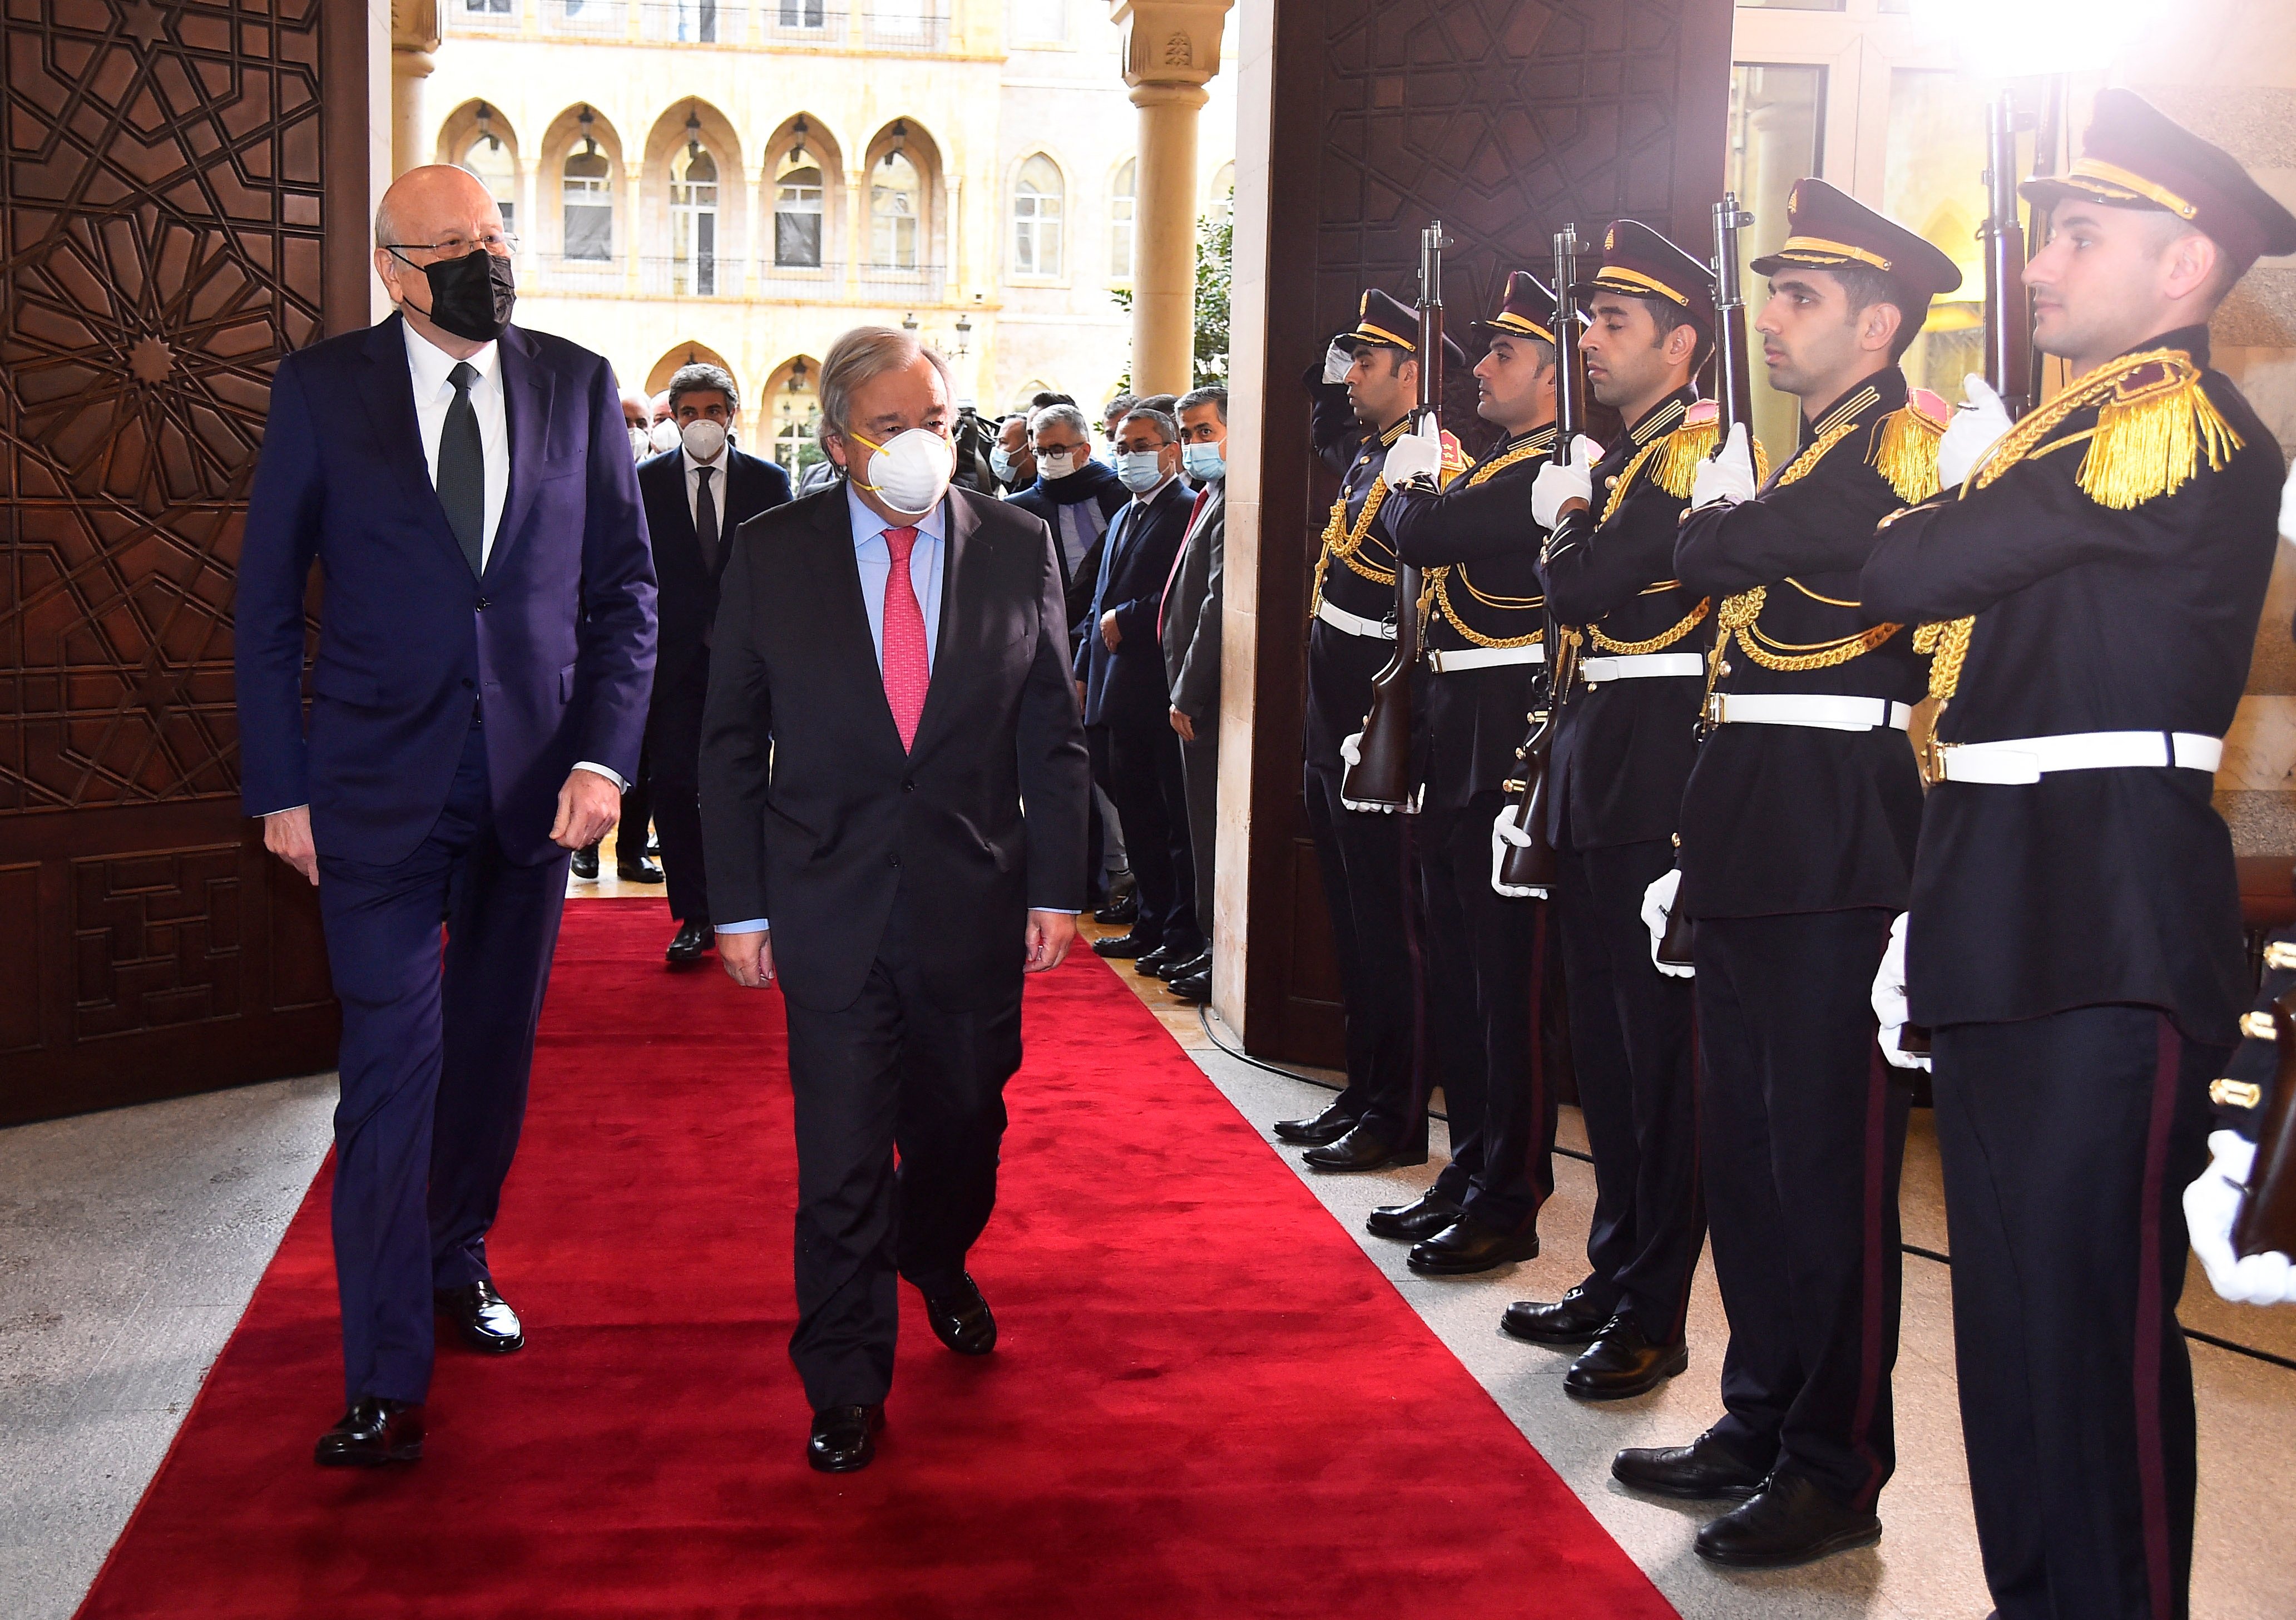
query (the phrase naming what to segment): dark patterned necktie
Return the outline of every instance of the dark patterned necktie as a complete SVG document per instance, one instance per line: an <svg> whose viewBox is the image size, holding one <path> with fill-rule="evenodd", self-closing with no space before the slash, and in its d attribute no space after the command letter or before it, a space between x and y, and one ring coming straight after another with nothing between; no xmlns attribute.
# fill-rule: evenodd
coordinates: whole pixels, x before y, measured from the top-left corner
<svg viewBox="0 0 2296 1620"><path fill-rule="evenodd" d="M447 412L438 454L436 486L446 516L475 578L483 574L486 484L482 438L469 391L480 374L468 362L457 362L448 378L456 393Z"/></svg>
<svg viewBox="0 0 2296 1620"><path fill-rule="evenodd" d="M701 557L706 573L714 579L717 572L718 548L718 521L710 481L716 468L705 465L696 469L700 481L696 498L694 522Z"/></svg>

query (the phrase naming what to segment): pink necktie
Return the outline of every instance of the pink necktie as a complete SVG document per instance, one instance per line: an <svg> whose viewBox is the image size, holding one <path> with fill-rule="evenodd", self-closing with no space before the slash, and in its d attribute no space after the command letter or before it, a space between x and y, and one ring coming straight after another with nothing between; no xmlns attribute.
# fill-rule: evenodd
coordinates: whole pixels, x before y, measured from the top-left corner
<svg viewBox="0 0 2296 1620"><path fill-rule="evenodd" d="M929 662L923 614L911 578L910 563L917 535L915 527L890 528L882 531L892 559L884 595L882 619L882 678L886 696L906 751L912 747L929 686Z"/></svg>

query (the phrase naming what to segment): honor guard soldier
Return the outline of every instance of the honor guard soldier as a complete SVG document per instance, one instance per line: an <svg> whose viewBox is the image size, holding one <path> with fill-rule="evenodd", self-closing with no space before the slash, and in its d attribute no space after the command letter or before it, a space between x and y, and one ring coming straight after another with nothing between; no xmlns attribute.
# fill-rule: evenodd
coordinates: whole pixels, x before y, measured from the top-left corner
<svg viewBox="0 0 2296 1620"><path fill-rule="evenodd" d="M1388 450L1407 430L1417 391L1418 315L1375 288L1362 294L1357 326L1334 339L1324 366L1307 379L1315 397L1312 432L1316 454L1342 478L1316 561L1308 641L1303 788L1333 932L1346 1020L1347 1088L1315 1118L1277 1122L1278 1138L1310 1146L1304 1161L1320 1171L1362 1171L1426 1162L1425 1095L1415 1073L1416 1024L1414 968L1406 945L1405 830L1398 816L1351 812L1341 804L1342 740L1360 729L1372 703L1373 679L1393 655L1396 555L1383 511L1390 489L1382 475ZM1446 337L1447 357L1464 363L1464 353Z"/></svg>
<svg viewBox="0 0 2296 1620"><path fill-rule="evenodd" d="M2250 992L2230 835L2210 804L2212 775L2243 687L2273 558L2281 465L2274 438L2229 380L2209 367L2209 315L2258 255L2296 252L2296 219L2227 156L2125 91L2105 90L2079 160L2022 192L2051 214L2052 240L2027 266L2038 348L2070 362L2066 389L2013 425L1980 383L1940 447L1945 494L1883 528L1857 592L1875 621L1921 625L1939 710L1900 974L1886 960L1875 999L1902 976L1914 1023L1931 1029L1937 1122L1951 1232L1958 1377L1975 1514L1989 1588L2003 1619L2185 1616L2193 1540L2196 1425L2187 1354L2176 1316L2188 1238L2178 1196L2206 1159L2210 1081L2222 1074Z"/></svg>
<svg viewBox="0 0 2296 1620"><path fill-rule="evenodd" d="M1659 931L1671 909L1693 920L1702 1172L1714 1262L1731 1332L1720 1384L1726 1415L1690 1446L1621 1451L1612 1471L1625 1484L1676 1497L1751 1499L1701 1530L1700 1555L1739 1567L1792 1565L1877 1540L1876 1501L1895 1464L1890 1377L1897 1355L1901 1262L1898 1196L1910 1092L1879 1053L1871 984L1908 892L1922 808L1922 785L1906 730L1928 675L1907 625L1871 623L1857 600L1858 580L1882 518L1938 490L1937 447L1950 412L1934 395L1912 398L1897 362L1923 327L1931 298L1959 287L1960 273L1939 249L1817 179L1794 187L1787 241L1751 267L1769 278L1769 297L1756 323L1771 385L1802 403L1797 452L1759 491L1742 428L1699 476L1674 555L1678 575L1718 603L1704 734L1683 802L1678 884L1664 878L1649 913Z"/></svg>
<svg viewBox="0 0 2296 1620"><path fill-rule="evenodd" d="M1714 285L1707 267L1644 226L1621 219L1607 232L1601 270L1573 293L1587 303L1587 325L1578 342L1594 398L1620 413L1627 429L1606 454L1589 442L1574 448L1569 466L1549 461L1534 483L1533 520L1552 530L1539 571L1553 619L1581 639L1580 681L1562 699L1547 778L1550 837L1558 857L1554 906L1562 944L1576 1079L1598 1180L1587 1279L1558 1303L1511 1306L1502 1324L1516 1336L1554 1345L1588 1345L1565 1377L1567 1393L1589 1400L1640 1395L1687 1366L1685 1316L1703 1232L1695 1140L1690 985L1658 971L1641 917L1645 890L1674 864L1673 837L1702 695L1710 603L1674 577L1673 544L1697 465L1717 445L1714 411L1700 405L1692 380L1713 337Z"/></svg>
<svg viewBox="0 0 2296 1620"><path fill-rule="evenodd" d="M1423 570L1423 663L1414 681L1414 750L1421 808L1411 834L1423 902L1428 1042L1450 1112L1452 1159L1431 1188L1414 1204L1374 1211L1366 1225L1377 1235L1414 1240L1407 1263L1424 1274L1476 1273L1538 1255L1537 1213L1553 1189L1551 1155L1557 1106L1540 1047L1547 927L1543 902L1501 896L1492 885L1491 824L1502 811L1545 658L1545 604L1537 572L1542 532L1529 522L1529 487L1556 440L1556 366L1552 293L1529 273L1511 274L1500 311L1474 327L1488 336L1488 351L1476 366L1480 415L1507 435L1481 463L1435 492L1442 446L1433 434L1407 434L1388 454L1389 496L1382 514L1403 561Z"/></svg>

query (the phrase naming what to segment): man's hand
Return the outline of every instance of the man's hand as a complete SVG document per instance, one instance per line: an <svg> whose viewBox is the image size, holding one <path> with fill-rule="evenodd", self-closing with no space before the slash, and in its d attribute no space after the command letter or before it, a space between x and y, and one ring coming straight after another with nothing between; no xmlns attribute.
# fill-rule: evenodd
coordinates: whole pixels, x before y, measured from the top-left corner
<svg viewBox="0 0 2296 1620"><path fill-rule="evenodd" d="M553 842L570 850L582 850L596 843L619 820L621 793L611 781L594 771L578 768L571 771L559 795L556 817L549 835Z"/></svg>
<svg viewBox="0 0 2296 1620"><path fill-rule="evenodd" d="M1112 651L1118 648L1122 639L1120 629L1118 625L1116 612L1111 609L1103 613L1100 621L1100 633L1105 647Z"/></svg>
<svg viewBox="0 0 2296 1620"><path fill-rule="evenodd" d="M1552 530L1562 517L1589 505L1592 489L1591 470L1596 456L1586 456L1585 450L1593 447L1583 436L1573 440L1573 462L1567 466L1551 461L1543 465L1535 478L1532 492L1533 521L1544 529Z"/></svg>
<svg viewBox="0 0 2296 1620"><path fill-rule="evenodd" d="M2182 1195L2191 1246L2217 1292L2228 1302L2264 1305L2296 1303L2296 1272L2287 1256L2272 1251L2244 1257L2235 1254L2231 1237L2252 1172L2256 1147L2233 1131L2220 1130L2210 1134L2211 1164Z"/></svg>
<svg viewBox="0 0 2296 1620"><path fill-rule="evenodd" d="M1064 912L1029 910L1025 933L1024 972L1043 972L1061 966L1077 938L1077 918Z"/></svg>
<svg viewBox="0 0 2296 1620"><path fill-rule="evenodd" d="M1957 490L2013 424L1999 395L1980 374L1971 374L1964 377L1964 404L1955 414L1938 446L1938 468L1941 488Z"/></svg>
<svg viewBox="0 0 2296 1620"><path fill-rule="evenodd" d="M1693 510L1718 502L1733 504L1753 499L1759 487L1747 431L1743 424L1733 424L1722 448L1715 457L1701 461L1695 470L1690 501Z"/></svg>
<svg viewBox="0 0 2296 1620"><path fill-rule="evenodd" d="M1175 706L1169 709L1168 720L1172 728L1183 740L1192 743L1196 740L1195 729L1192 719Z"/></svg>
<svg viewBox="0 0 2296 1620"><path fill-rule="evenodd" d="M1077 700L1079 713L1085 712L1088 705L1088 684L1081 679L1075 683Z"/></svg>
<svg viewBox="0 0 2296 1620"><path fill-rule="evenodd" d="M318 881L315 845L312 836L308 806L300 806L264 817L265 847L316 886Z"/></svg>
<svg viewBox="0 0 2296 1620"><path fill-rule="evenodd" d="M1443 462L1443 445L1440 432L1431 424L1424 424L1424 432L1416 430L1405 433L1390 448L1381 475L1390 489L1399 488L1416 478L1424 478L1431 487L1438 479Z"/></svg>
<svg viewBox="0 0 2296 1620"><path fill-rule="evenodd" d="M717 949L726 974L741 986L761 989L773 982L775 973L768 930L732 933L720 933L716 935Z"/></svg>

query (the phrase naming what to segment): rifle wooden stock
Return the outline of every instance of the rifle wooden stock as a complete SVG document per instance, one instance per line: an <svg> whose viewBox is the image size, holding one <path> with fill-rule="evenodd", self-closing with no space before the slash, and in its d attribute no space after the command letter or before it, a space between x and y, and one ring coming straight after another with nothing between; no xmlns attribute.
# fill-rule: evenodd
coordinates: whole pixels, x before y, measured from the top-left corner
<svg viewBox="0 0 2296 1620"><path fill-rule="evenodd" d="M1398 559L1396 570L1395 651L1388 664L1374 678L1372 703L1357 740L1357 758L1342 777L1341 800L1349 809L1375 811L1401 811L1409 806L1413 784L1411 701L1413 680L1421 655L1418 602L1422 586L1421 572ZM1422 233L1421 293L1418 304L1420 332L1416 403L1412 420L1414 432L1439 429L1444 341L1440 284L1441 226L1431 222Z"/></svg>
<svg viewBox="0 0 2296 1620"><path fill-rule="evenodd" d="M2276 1033L2276 1081L2259 1127L2255 1155L2246 1193L2233 1228L2233 1246L2241 1257L2271 1251L2296 1257L2296 991L2276 1000L2271 1014Z"/></svg>

